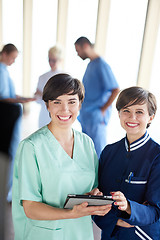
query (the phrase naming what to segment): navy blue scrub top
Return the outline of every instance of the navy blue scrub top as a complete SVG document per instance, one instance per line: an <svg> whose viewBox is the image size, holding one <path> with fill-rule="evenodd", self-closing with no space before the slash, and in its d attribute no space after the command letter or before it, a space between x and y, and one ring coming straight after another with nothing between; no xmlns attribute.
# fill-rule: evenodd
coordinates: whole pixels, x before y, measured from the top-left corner
<svg viewBox="0 0 160 240"><path fill-rule="evenodd" d="M105 195L110 195L111 191L122 191L130 203L131 209L131 215L128 215L126 212L118 210L117 206L113 206L112 210L107 214L104 217L94 216L94 220L98 226L102 229L102 240L114 239L127 240L149 239L160 240L160 220L159 222L160 214L160 145L155 142L150 138L148 133L146 131L145 135L136 141L129 145L127 138L124 138L117 142L106 146L101 155L99 169L99 188L103 193ZM117 220L121 219L136 227L126 228L116 226Z"/></svg>

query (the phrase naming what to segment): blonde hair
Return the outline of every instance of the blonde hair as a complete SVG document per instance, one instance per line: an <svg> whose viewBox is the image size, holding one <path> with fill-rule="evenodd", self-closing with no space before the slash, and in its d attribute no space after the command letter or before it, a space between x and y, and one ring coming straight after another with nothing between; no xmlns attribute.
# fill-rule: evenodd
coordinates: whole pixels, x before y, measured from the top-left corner
<svg viewBox="0 0 160 240"><path fill-rule="evenodd" d="M56 58L60 60L61 58L62 60L63 55L63 51L61 46L60 45L56 45L52 47L51 47L48 52L48 54L50 54L54 56Z"/></svg>

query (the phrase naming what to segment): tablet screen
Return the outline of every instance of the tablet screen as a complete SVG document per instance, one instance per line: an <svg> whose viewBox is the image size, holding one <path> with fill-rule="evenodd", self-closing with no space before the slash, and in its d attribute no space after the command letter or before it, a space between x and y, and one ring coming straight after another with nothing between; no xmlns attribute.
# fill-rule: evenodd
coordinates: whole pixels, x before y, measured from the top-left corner
<svg viewBox="0 0 160 240"><path fill-rule="evenodd" d="M89 195L79 195L69 194L66 199L64 206L64 208L67 208L72 209L74 205L76 205L80 204L84 202L88 202L88 205L91 206L99 206L103 205L112 204L113 202L112 196L105 196Z"/></svg>

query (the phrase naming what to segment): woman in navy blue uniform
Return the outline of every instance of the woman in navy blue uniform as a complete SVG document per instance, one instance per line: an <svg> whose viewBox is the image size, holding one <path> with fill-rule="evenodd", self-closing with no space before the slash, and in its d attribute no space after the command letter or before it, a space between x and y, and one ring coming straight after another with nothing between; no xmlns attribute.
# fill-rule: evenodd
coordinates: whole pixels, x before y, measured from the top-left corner
<svg viewBox="0 0 160 240"><path fill-rule="evenodd" d="M132 87L126 89L121 92L117 100L116 107L117 108L122 128L126 131L126 137L115 143L106 146L102 152L100 157L99 174L99 189L105 195L111 194L114 201L111 211L103 217L94 216L94 221L102 230L102 240L116 239L125 240L137 240L141 239L152 240L160 240L160 156L160 145L153 140L148 134L147 129L150 125L155 115L157 107L156 104L156 100L153 94L139 87Z"/></svg>

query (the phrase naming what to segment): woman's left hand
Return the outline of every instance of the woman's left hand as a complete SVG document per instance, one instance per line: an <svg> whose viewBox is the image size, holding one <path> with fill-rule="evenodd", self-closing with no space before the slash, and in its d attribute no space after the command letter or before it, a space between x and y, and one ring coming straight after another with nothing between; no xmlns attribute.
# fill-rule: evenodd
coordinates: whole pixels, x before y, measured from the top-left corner
<svg viewBox="0 0 160 240"><path fill-rule="evenodd" d="M123 193L119 191L115 192L111 192L112 198L115 202L114 201L114 205L118 206L118 209L124 211L126 211L129 215L131 214L131 210L130 205Z"/></svg>

